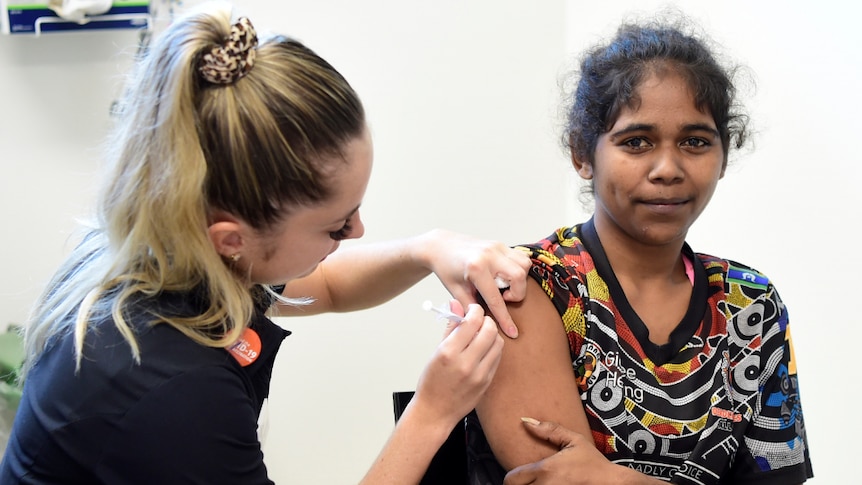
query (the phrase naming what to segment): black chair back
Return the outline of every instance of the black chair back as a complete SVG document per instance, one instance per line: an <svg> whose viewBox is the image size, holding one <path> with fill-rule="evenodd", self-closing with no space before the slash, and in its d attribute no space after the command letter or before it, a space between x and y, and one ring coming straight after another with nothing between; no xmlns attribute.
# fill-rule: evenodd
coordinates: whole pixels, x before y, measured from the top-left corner
<svg viewBox="0 0 862 485"><path fill-rule="evenodd" d="M455 426L447 439L433 458L422 480L419 485L468 485L466 438L464 423L461 419ZM393 405L396 423L399 419L414 394L413 391L393 392Z"/></svg>

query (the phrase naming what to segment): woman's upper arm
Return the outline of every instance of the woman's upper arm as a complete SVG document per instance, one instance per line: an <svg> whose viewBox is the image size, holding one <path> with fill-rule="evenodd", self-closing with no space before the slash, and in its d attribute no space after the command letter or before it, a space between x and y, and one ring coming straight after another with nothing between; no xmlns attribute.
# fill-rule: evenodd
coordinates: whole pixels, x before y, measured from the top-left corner
<svg viewBox="0 0 862 485"><path fill-rule="evenodd" d="M477 407L477 412L487 439L498 461L507 470L548 457L558 451L554 446L530 436L524 428L520 418L525 417L556 422L573 430L591 436L573 371L568 342L561 318L550 300L538 283L528 279L526 298L521 302L508 304L509 311L518 327L520 335L517 339L506 339L501 361L492 383Z"/></svg>

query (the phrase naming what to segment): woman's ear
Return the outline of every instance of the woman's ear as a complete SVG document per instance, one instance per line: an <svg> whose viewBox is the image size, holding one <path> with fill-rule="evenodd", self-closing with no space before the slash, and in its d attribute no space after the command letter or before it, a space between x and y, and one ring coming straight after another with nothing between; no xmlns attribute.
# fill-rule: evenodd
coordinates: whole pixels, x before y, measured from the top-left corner
<svg viewBox="0 0 862 485"><path fill-rule="evenodd" d="M572 154L571 157L573 166L579 175L582 179L589 180L593 178L593 173L592 164L587 162L582 161L581 159L574 154Z"/></svg>
<svg viewBox="0 0 862 485"><path fill-rule="evenodd" d="M242 254L244 247L244 240L242 236L241 225L238 221L221 219L210 224L208 231L209 236L218 254L228 259L237 260Z"/></svg>

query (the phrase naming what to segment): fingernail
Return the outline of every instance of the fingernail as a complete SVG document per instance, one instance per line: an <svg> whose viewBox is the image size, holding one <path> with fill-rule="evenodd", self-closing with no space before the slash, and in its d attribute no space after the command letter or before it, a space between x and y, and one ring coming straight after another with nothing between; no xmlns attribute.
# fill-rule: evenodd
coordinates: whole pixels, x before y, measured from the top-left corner
<svg viewBox="0 0 862 485"><path fill-rule="evenodd" d="M537 426L541 423L539 421L533 418L527 417L521 417L522 422L535 426Z"/></svg>
<svg viewBox="0 0 862 485"><path fill-rule="evenodd" d="M517 338L519 334L518 333L517 327L513 326L510 326L508 330L508 335L512 338Z"/></svg>

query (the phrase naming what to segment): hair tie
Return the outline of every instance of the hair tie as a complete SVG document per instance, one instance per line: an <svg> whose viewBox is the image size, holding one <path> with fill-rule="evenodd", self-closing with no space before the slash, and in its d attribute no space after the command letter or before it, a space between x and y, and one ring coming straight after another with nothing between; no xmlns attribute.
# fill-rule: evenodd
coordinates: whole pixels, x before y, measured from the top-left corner
<svg viewBox="0 0 862 485"><path fill-rule="evenodd" d="M232 26L230 34L223 45L215 47L201 58L198 69L203 78L207 81L214 84L232 84L247 74L253 66L255 57L255 48L258 43L256 32L248 18L242 17Z"/></svg>

